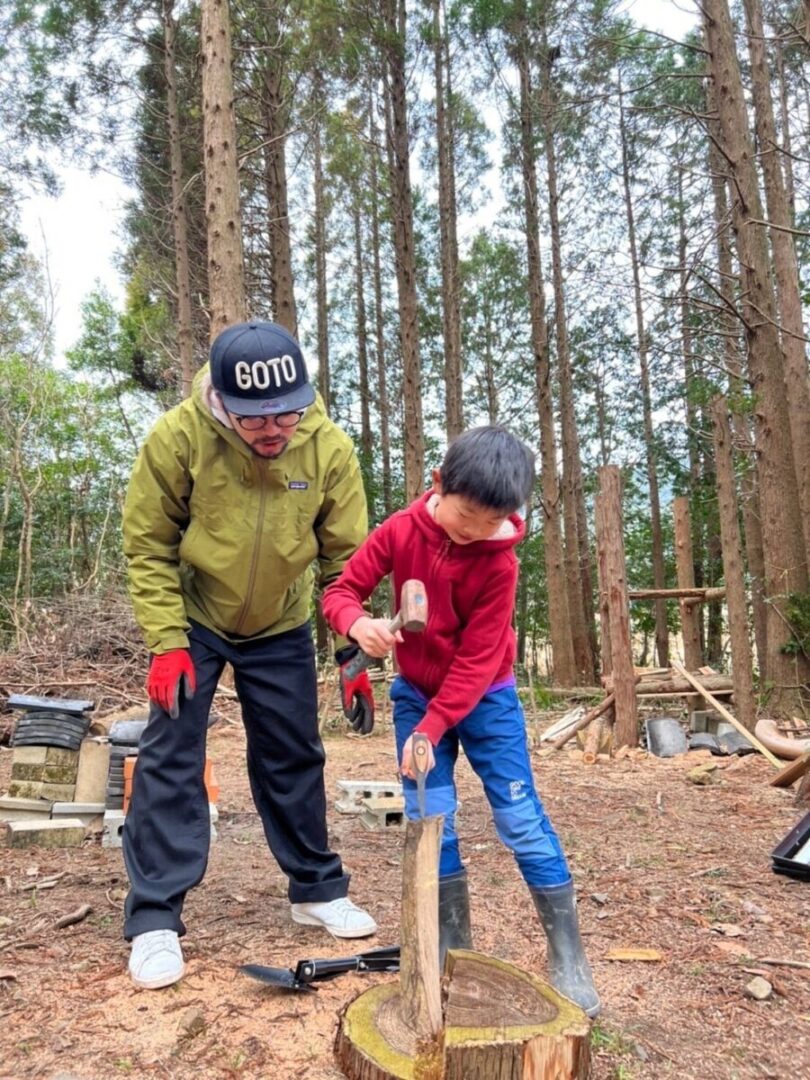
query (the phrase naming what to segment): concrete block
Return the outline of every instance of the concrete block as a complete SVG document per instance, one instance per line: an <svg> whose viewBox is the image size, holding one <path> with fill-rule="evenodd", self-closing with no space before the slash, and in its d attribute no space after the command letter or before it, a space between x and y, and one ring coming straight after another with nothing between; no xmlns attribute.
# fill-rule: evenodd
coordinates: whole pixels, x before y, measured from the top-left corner
<svg viewBox="0 0 810 1080"><path fill-rule="evenodd" d="M85 827L78 818L65 818L58 820L21 820L8 822L7 846L14 848L40 847L57 848L80 846L85 837Z"/></svg>
<svg viewBox="0 0 810 1080"><path fill-rule="evenodd" d="M335 808L338 812L346 814L361 814L363 800L373 798L393 798L402 796L402 786L400 782L370 781L357 781L345 779L337 780L339 797L335 804Z"/></svg>
<svg viewBox="0 0 810 1080"><path fill-rule="evenodd" d="M85 827L94 832L102 831L105 808L105 803L60 802L52 804L51 815L53 821L67 817L72 817L80 819Z"/></svg>
<svg viewBox="0 0 810 1080"><path fill-rule="evenodd" d="M374 831L383 830L387 828L402 828L405 822L404 797L393 797L371 798L363 800L361 808L360 822L368 829Z"/></svg>
<svg viewBox="0 0 810 1080"><path fill-rule="evenodd" d="M46 820L50 818L52 805L50 801L38 799L25 798L3 797L0 801L0 821L29 820L39 818Z"/></svg>
<svg viewBox="0 0 810 1080"><path fill-rule="evenodd" d="M102 843L102 847L109 848L122 848L122 833L125 820L125 816L122 810L114 809L106 809L103 818Z"/></svg>
<svg viewBox="0 0 810 1080"><path fill-rule="evenodd" d="M105 798L110 756L110 743L105 739L89 737L82 741L78 757L78 768L76 777L74 798L77 802L88 803L104 802Z"/></svg>

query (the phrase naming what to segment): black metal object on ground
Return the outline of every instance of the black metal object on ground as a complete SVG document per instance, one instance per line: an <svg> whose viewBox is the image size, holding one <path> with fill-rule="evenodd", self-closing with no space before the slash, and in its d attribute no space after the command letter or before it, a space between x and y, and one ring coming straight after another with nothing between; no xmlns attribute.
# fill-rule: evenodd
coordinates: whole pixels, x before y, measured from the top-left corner
<svg viewBox="0 0 810 1080"><path fill-rule="evenodd" d="M772 868L776 873L802 880L810 881L810 813L808 813L788 833L772 852Z"/></svg>
<svg viewBox="0 0 810 1080"><path fill-rule="evenodd" d="M645 724L646 741L648 751L656 756L664 758L670 757L686 752L688 748L686 735L678 719L668 716L646 717Z"/></svg>

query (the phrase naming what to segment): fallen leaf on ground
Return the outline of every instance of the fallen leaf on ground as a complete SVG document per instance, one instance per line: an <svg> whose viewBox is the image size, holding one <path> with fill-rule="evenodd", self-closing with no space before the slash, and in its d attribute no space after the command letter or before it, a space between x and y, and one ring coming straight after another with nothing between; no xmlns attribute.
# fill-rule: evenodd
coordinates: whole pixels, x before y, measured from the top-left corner
<svg viewBox="0 0 810 1080"><path fill-rule="evenodd" d="M740 937L745 935L745 931L737 924L721 923L714 923L710 925L710 929L727 937Z"/></svg>

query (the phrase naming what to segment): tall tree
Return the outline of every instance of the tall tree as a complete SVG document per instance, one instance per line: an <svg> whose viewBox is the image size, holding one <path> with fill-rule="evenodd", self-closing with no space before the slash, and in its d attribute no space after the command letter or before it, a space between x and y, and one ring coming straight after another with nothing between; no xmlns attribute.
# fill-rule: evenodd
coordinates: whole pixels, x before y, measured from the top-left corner
<svg viewBox="0 0 810 1080"><path fill-rule="evenodd" d="M430 0L432 15L432 43L433 47L436 139L438 162L439 208L445 395L445 421L447 436L450 440L463 430L461 331L458 268L457 211L455 175L455 149L451 66L443 0Z"/></svg>
<svg viewBox="0 0 810 1080"><path fill-rule="evenodd" d="M164 66L166 86L166 104L169 150L172 214L176 284L177 329L182 393L184 397L189 395L194 371L193 354L193 338L187 209L185 190L186 180L184 173L177 90L176 53L177 28L173 12L174 0L162 0L162 15L164 38Z"/></svg>
<svg viewBox="0 0 810 1080"><path fill-rule="evenodd" d="M640 261L636 237L635 214L632 197L630 151L622 86L619 82L619 126L621 142L621 158L628 242L630 250L643 416L645 451L652 531L653 577L655 589L665 588L665 565L658 476L658 456L652 417L653 410L650 384L648 335L646 328L641 286ZM669 634L665 601L657 600L655 605L656 649L658 663L662 666L669 665Z"/></svg>
<svg viewBox="0 0 810 1080"><path fill-rule="evenodd" d="M539 203L536 158L537 150L534 83L529 52L529 36L525 3L515 5L514 16L509 27L509 52L517 68L519 83L520 150L528 273L530 314L538 412L541 436L541 471L544 545L546 561L546 578L549 597L549 620L555 680L564 685L573 685L577 678L571 630L560 518L560 488L558 474L550 357L540 245Z"/></svg>
<svg viewBox="0 0 810 1080"><path fill-rule="evenodd" d="M810 679L810 657L792 651L793 636L790 624L791 597L807 594L808 580L785 387L784 357L777 327L775 301L759 191L738 60L734 46L734 32L726 0L704 0L703 23L718 112L718 139L735 192L732 215L743 284L741 307L747 340L750 376L756 397L755 426L767 598L767 680L772 688L771 707L778 716L795 711L801 686Z"/></svg>
<svg viewBox="0 0 810 1080"><path fill-rule="evenodd" d="M408 117L406 61L407 21L405 0L381 0L385 67L385 99L391 206L399 306L399 331L402 362L402 389L404 409L404 466L406 499L413 500L423 491L425 478L425 451L422 408L422 387L416 280L416 261L410 165L410 135Z"/></svg>
<svg viewBox="0 0 810 1080"><path fill-rule="evenodd" d="M777 138L760 0L744 0L748 32L748 50L751 63L751 82L756 131L769 226L784 364L791 438L796 469L799 501L804 536L806 560L810 560L810 389L797 261L792 232L792 213L781 162L783 156Z"/></svg>
<svg viewBox="0 0 810 1080"><path fill-rule="evenodd" d="M240 192L237 153L237 138L234 109L230 15L227 0L201 0L201 22L204 152L211 341L227 325L245 320L247 315L244 278Z"/></svg>

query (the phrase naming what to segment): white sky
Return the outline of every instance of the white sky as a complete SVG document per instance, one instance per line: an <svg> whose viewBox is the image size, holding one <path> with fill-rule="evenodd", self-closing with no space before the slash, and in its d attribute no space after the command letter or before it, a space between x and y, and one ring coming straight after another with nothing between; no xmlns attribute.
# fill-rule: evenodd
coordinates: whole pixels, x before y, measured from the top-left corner
<svg viewBox="0 0 810 1080"><path fill-rule="evenodd" d="M106 173L90 174L68 166L58 170L64 189L59 197L33 196L23 205L22 225L34 255L47 262L55 299L54 328L56 363L77 340L81 329L81 303L100 283L119 303L123 304L123 284L112 262L120 243L118 233L123 217L123 209L129 193L122 181ZM696 7L688 0L628 0L623 6L639 24L679 40L696 24Z"/></svg>

